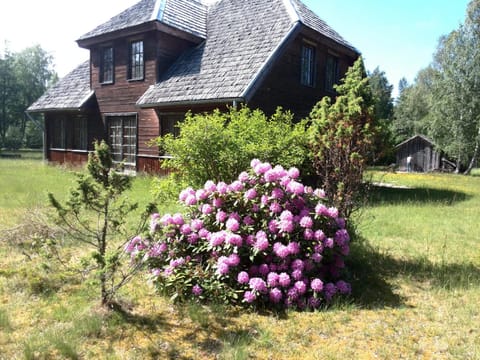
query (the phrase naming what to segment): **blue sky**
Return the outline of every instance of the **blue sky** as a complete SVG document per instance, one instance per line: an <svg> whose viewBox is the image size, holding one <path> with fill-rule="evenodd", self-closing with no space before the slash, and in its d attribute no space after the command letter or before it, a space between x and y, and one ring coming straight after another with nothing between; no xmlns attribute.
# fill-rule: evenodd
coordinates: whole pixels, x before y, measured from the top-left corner
<svg viewBox="0 0 480 360"><path fill-rule="evenodd" d="M441 35L445 35L455 29L464 21L468 0L318 0L302 0L309 7L362 53L368 70L373 71L377 66L385 72L390 83L396 87L403 76L411 83L420 69L424 68L429 65Z"/></svg>
<svg viewBox="0 0 480 360"><path fill-rule="evenodd" d="M440 36L447 34L463 22L468 0L302 0L315 12L346 39L362 52L368 70L372 71L377 66L386 73L390 83L396 86L401 77L406 77L409 82L413 81L418 71L430 64ZM0 51L4 48L3 43L8 39L10 49L17 51L37 43L54 55L57 73L63 76L88 57L88 51L78 48L74 40L86 32L138 1L139 0L84 0L80 1L36 0L8 1L0 0Z"/></svg>

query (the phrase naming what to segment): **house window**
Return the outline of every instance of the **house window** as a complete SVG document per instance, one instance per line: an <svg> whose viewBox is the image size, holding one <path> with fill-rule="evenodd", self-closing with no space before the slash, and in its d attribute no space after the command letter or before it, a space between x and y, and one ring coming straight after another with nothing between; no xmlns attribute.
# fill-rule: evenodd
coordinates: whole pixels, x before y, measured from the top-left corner
<svg viewBox="0 0 480 360"><path fill-rule="evenodd" d="M136 163L137 137L137 119L136 115L128 115L124 116L108 116L107 118L109 142L111 148L113 160L118 163L123 162L125 166L135 169Z"/></svg>
<svg viewBox="0 0 480 360"><path fill-rule="evenodd" d="M113 47L106 47L101 50L101 54L100 83L114 83L114 56Z"/></svg>
<svg viewBox="0 0 480 360"><path fill-rule="evenodd" d="M327 91L334 92L335 90L333 86L339 82L339 62L337 57L329 55L326 60L326 64L325 85L325 90Z"/></svg>
<svg viewBox="0 0 480 360"><path fill-rule="evenodd" d="M304 44L302 45L301 68L301 84L306 86L315 87L315 47L310 45Z"/></svg>
<svg viewBox="0 0 480 360"><path fill-rule="evenodd" d="M135 41L130 44L130 52L129 69L128 74L130 80L144 80L144 54L143 41Z"/></svg>
<svg viewBox="0 0 480 360"><path fill-rule="evenodd" d="M57 149L66 149L65 123L64 118L54 118L49 122L50 130L50 148Z"/></svg>
<svg viewBox="0 0 480 360"><path fill-rule="evenodd" d="M87 150L88 143L87 118L75 118L73 121L73 131L72 138L72 149L79 150Z"/></svg>
<svg viewBox="0 0 480 360"><path fill-rule="evenodd" d="M161 118L161 136L164 136L168 134L172 134L174 137L178 137L180 131L177 125L180 121L184 119L184 116L179 114L172 114L170 115L162 115Z"/></svg>

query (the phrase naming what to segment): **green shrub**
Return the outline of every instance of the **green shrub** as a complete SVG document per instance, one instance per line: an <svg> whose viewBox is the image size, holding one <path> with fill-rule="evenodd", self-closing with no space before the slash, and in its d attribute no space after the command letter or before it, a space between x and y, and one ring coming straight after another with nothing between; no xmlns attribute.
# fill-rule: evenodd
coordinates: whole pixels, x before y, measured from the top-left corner
<svg viewBox="0 0 480 360"><path fill-rule="evenodd" d="M218 110L211 113L195 114L187 113L185 121L178 124L180 135L175 139L171 134L159 139L159 145L173 158L165 162L164 166L173 169L192 186L202 186L207 180L232 182L243 169L248 167L251 159L255 158L274 163L280 163L287 167L295 166L301 169L303 173L307 173L305 166L308 153L307 140L305 134L306 122L294 124L292 114L278 109L271 117L267 117L262 111L243 107L239 109L230 108L228 112L223 113Z"/></svg>
<svg viewBox="0 0 480 360"><path fill-rule="evenodd" d="M323 98L312 110L310 115L311 125L309 131L311 136L314 165L319 181L319 185L326 193L333 205L337 207L342 217L349 218L352 212L358 208L361 203L360 195L362 194L363 174L368 158L372 156L372 151L379 129L373 116L373 99L370 87L365 72L361 57L348 71L341 85L335 86L338 94L334 104L329 97Z"/></svg>

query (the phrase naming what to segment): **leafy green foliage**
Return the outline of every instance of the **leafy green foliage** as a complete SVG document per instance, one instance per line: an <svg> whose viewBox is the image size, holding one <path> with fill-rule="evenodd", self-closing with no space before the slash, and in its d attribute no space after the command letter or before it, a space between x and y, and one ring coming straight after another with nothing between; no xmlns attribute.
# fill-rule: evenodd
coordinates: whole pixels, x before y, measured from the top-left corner
<svg viewBox="0 0 480 360"><path fill-rule="evenodd" d="M28 121L24 112L31 104L43 94L49 85L56 81L58 77L53 69L53 57L44 50L38 44L15 53L5 49L2 55L0 52L0 147L10 144L7 140L12 137L12 133L7 132L9 128L14 128L18 131L14 134L16 139L20 136L20 142L23 142ZM16 140L15 145L19 142Z"/></svg>
<svg viewBox="0 0 480 360"><path fill-rule="evenodd" d="M133 267L126 271L122 268L123 253L122 246L128 237L125 221L129 213L137 209L138 204L129 202L122 194L131 187L131 178L116 171L108 145L104 141L95 144L95 152L90 154L87 165L88 174L79 174L77 180L77 187L71 190L65 205L61 204L53 195L49 194L50 203L56 210L58 217L58 224L74 239L90 246L92 250L90 262L83 259L82 266L86 272L93 263L100 283L102 305L110 305L117 290L129 281L137 268ZM139 227L134 231L139 231L145 223L146 215L154 209L150 205L141 220ZM123 243L118 243L118 239L123 239Z"/></svg>
<svg viewBox="0 0 480 360"><path fill-rule="evenodd" d="M363 180L363 173L378 129L373 114L373 99L368 79L365 75L363 61L360 57L348 71L343 83L336 87L338 96L334 104L328 96L324 98L312 108L310 116L311 126L309 130L314 160L314 166L319 179L320 186L324 189L327 195L343 217L348 218L357 205Z"/></svg>
<svg viewBox="0 0 480 360"><path fill-rule="evenodd" d="M292 114L279 109L269 118L261 110L251 110L246 107L238 109L230 108L228 112L223 113L217 110L212 113L196 114L187 113L185 121L179 123L180 135L175 139L171 134L159 139L160 146L173 158L165 162L164 166L172 169L191 186L202 186L207 180L232 182L239 173L249 166L251 159L257 158L274 163L281 163L284 167L296 166L302 169L306 174L308 148L305 135L305 122L293 125Z"/></svg>

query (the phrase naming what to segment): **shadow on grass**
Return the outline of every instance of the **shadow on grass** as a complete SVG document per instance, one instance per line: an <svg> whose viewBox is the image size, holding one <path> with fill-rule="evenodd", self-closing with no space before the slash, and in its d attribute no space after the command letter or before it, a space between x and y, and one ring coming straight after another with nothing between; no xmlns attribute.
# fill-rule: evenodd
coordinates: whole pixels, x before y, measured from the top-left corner
<svg viewBox="0 0 480 360"><path fill-rule="evenodd" d="M394 280L400 278L407 278L415 281L428 282L431 287L439 289L466 289L480 285L480 268L471 263L433 263L426 258L404 259L398 259L369 245L364 240L358 240L352 244L352 251L346 262L351 278L353 303L363 307L370 308L397 307L402 306L406 303L403 298L395 292Z"/></svg>
<svg viewBox="0 0 480 360"><path fill-rule="evenodd" d="M394 188L376 185L372 185L369 194L368 201L368 205L389 204L416 203L440 203L446 205L452 205L458 202L468 200L471 196L464 193L450 190L446 190L429 188Z"/></svg>

